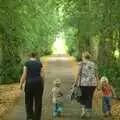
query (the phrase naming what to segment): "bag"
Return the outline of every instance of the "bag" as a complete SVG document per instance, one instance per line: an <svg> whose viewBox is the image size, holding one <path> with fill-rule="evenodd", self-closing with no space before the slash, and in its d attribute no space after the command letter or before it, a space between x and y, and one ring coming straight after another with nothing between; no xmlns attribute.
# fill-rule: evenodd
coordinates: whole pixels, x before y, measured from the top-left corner
<svg viewBox="0 0 120 120"><path fill-rule="evenodd" d="M71 99L72 101L74 99L78 101L76 102L80 102L82 96L81 87L80 89L81 76L83 67L83 63L81 63L81 67L79 73L80 76L79 79L77 79L75 84L72 90Z"/></svg>
<svg viewBox="0 0 120 120"><path fill-rule="evenodd" d="M72 90L71 96L71 100L77 100L77 102L81 102L80 101L82 94L81 90L79 86L74 86Z"/></svg>

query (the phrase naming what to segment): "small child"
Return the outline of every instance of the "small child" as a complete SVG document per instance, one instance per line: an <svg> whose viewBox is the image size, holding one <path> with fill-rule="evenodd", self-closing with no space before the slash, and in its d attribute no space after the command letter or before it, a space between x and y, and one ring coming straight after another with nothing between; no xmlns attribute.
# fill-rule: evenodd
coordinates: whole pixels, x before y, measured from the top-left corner
<svg viewBox="0 0 120 120"><path fill-rule="evenodd" d="M61 87L60 89L61 84L61 80L59 79L57 79L53 82L54 86L52 89L53 98L52 99L54 108L53 109L53 116L56 117L58 116L59 118L61 116L63 109L63 93L61 91Z"/></svg>
<svg viewBox="0 0 120 120"><path fill-rule="evenodd" d="M102 94L103 98L102 97L103 105L103 112L105 117L111 116L112 114L111 113L112 99L113 94L115 97L115 93L112 87L109 83L108 78L106 76L102 76L104 77L101 77L100 83L101 83L102 92L103 96Z"/></svg>

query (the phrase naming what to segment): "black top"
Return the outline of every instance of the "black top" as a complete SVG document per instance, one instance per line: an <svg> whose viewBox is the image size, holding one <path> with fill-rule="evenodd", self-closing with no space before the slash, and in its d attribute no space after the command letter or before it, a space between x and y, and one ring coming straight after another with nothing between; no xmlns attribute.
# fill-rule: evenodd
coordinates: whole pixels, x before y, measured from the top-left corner
<svg viewBox="0 0 120 120"><path fill-rule="evenodd" d="M29 83L35 83L41 80L42 78L40 74L41 72L41 68L43 67L41 62L38 60L27 60L29 61L25 62L25 66L27 67L27 75L26 82Z"/></svg>

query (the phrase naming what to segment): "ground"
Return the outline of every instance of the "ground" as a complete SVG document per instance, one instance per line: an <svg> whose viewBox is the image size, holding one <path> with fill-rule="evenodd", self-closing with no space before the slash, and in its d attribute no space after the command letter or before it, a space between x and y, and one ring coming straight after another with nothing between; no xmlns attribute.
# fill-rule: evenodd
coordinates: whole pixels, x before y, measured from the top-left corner
<svg viewBox="0 0 120 120"><path fill-rule="evenodd" d="M70 58L72 57L64 56L52 56L46 59L49 60L44 62L46 75L45 78L45 86L43 100L42 116L42 120L80 120L80 112L81 112L80 108L80 104L75 101L70 101L69 97L67 96L70 94L70 90L75 79L79 64L73 59ZM1 98L8 103L12 101L12 102L15 101L15 96L18 100L19 98L19 101L17 101L15 106L14 106L12 110L10 107L6 107L9 108L8 116L7 113L4 118L0 116L1 119L0 120L25 120L25 116L24 99L24 92L19 92L19 88L18 85L11 86L11 88L8 84L9 87L7 89L9 90L6 92L0 91L4 97L2 97L0 95L0 100L1 102ZM51 90L53 86L53 80L57 79L55 78L60 78L62 81L62 87L64 95L64 117L58 118L53 118L52 115L52 107L53 109L52 102L52 97ZM113 117L112 119L116 120L120 120L120 116L119 118L117 118L119 114L120 108L120 102L114 100L112 111L113 111ZM94 96L94 109L97 105L99 106L96 101L98 101L97 100L100 95L100 93L96 92ZM103 117L101 116L95 116L97 115L93 116L91 120L103 120ZM11 99L11 101L8 101L8 96L12 96L12 94L14 99ZM1 88L0 86L0 90L4 90L6 88ZM2 102L2 105L5 105L5 103ZM5 96L7 96L7 100L5 97ZM14 104L10 105L13 106ZM14 91L13 93L11 92ZM12 89L13 88L15 89ZM97 96L98 94L98 97Z"/></svg>
<svg viewBox="0 0 120 120"><path fill-rule="evenodd" d="M14 106L17 101L19 101L20 95L19 85L17 84L12 84L10 85L0 85L0 120L2 120L3 117L6 113L7 112Z"/></svg>

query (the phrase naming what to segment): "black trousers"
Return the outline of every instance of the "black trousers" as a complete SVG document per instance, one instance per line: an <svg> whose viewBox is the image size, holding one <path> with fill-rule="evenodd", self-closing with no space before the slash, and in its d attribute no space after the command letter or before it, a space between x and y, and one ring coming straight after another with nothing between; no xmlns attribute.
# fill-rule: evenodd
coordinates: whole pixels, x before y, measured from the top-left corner
<svg viewBox="0 0 120 120"><path fill-rule="evenodd" d="M42 86L28 85L26 85L25 90L25 105L26 109L27 119L31 119L30 118L33 120L40 120L41 119L42 107L42 102L43 88Z"/></svg>
<svg viewBox="0 0 120 120"><path fill-rule="evenodd" d="M86 107L88 109L92 109L92 101L94 92L96 87L94 86L81 86L81 90L82 94L80 103Z"/></svg>

